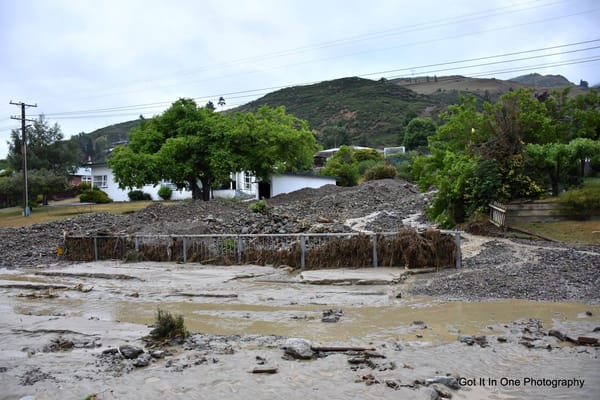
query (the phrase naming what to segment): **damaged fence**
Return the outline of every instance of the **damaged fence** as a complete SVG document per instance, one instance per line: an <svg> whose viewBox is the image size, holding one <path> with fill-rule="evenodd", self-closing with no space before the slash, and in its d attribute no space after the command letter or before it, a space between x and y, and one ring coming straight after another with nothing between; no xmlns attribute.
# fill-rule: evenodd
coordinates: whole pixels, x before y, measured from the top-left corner
<svg viewBox="0 0 600 400"><path fill-rule="evenodd" d="M397 232L371 233L241 234L169 235L125 235L65 236L63 248L63 258L73 261L94 261L112 259L132 261L150 261L195 262L208 264L231 265L235 264L282 265L305 269L346 268L371 266L419 268L432 267L436 268L459 267L461 262L460 245L460 232L432 230L421 232L406 228Z"/></svg>

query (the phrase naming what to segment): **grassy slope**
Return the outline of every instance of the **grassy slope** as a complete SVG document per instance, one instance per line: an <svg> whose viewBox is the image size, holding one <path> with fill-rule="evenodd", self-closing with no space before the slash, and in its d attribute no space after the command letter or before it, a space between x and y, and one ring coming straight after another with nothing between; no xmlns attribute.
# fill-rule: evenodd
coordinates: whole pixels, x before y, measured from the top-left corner
<svg viewBox="0 0 600 400"><path fill-rule="evenodd" d="M289 113L308 121L311 128L319 131L328 126L343 126L352 136L352 143L376 147L396 145L400 144L402 130L410 119L421 114L430 106L429 112L441 105L436 97L421 95L387 81L376 81L358 78L344 78L311 85L292 87L276 91L236 109L241 112L254 111L264 104L274 107L284 105Z"/></svg>

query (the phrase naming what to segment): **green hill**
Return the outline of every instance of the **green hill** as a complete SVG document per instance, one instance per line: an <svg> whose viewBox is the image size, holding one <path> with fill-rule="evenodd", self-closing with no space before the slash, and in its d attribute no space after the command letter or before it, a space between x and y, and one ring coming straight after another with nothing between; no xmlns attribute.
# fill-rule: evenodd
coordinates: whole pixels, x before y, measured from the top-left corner
<svg viewBox="0 0 600 400"><path fill-rule="evenodd" d="M376 81L353 77L323 82L311 85L286 88L268 94L261 98L233 110L243 112L254 111L264 104L274 107L283 105L289 113L308 121L311 128L318 132L321 143L325 145L353 144L377 147L401 144L404 126L414 117L428 115L436 115L446 102L435 96L422 95L386 80ZM332 136L336 136L337 140L332 140Z"/></svg>
<svg viewBox="0 0 600 400"><path fill-rule="evenodd" d="M435 119L448 105L457 103L461 93L474 93L480 100L496 101L502 94L520 87L532 87L538 92L556 90L566 86L571 87L571 96L586 90L573 84L560 75L547 75L531 74L506 80L457 76L431 77L427 76L374 81L355 77L332 80L310 85L290 87L270 93L256 100L226 112L242 112L255 111L262 105L285 106L288 113L308 121L311 128L317 131L319 142L325 147L336 147L342 144L350 144L374 147L394 146L402 143L405 127L412 118L427 116ZM114 142L126 140L131 129L139 125L140 120L134 120L108 126L78 137L84 160L101 161Z"/></svg>
<svg viewBox="0 0 600 400"><path fill-rule="evenodd" d="M537 73L530 74L509 79L510 81L519 83L524 85L531 86L549 88L562 88L568 86L574 86L574 84L569 81L561 75L541 75Z"/></svg>
<svg viewBox="0 0 600 400"><path fill-rule="evenodd" d="M137 119L111 125L98 129L90 133L81 133L71 139L78 142L81 152L83 162L91 161L96 162L104 161L107 154L115 143L126 141L131 130L139 125L141 120Z"/></svg>

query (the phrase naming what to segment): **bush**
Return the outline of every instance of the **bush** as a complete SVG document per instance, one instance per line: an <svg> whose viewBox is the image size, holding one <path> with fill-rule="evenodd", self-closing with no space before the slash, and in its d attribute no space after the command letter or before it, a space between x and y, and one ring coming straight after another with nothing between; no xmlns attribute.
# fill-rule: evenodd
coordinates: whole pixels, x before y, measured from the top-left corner
<svg viewBox="0 0 600 400"><path fill-rule="evenodd" d="M358 162L357 167L358 165L358 172L361 176L364 175L367 170L379 164L380 162L373 160L366 160Z"/></svg>
<svg viewBox="0 0 600 400"><path fill-rule="evenodd" d="M166 186L161 186L158 192L158 195L164 200L170 200L172 196L173 191L170 187L165 185Z"/></svg>
<svg viewBox="0 0 600 400"><path fill-rule="evenodd" d="M267 209L267 205L266 200L262 199L250 205L248 208L251 212L258 213L266 213Z"/></svg>
<svg viewBox="0 0 600 400"><path fill-rule="evenodd" d="M156 340L160 340L171 339L179 337L184 338L188 335L187 329L185 327L184 320L182 315L174 316L167 311L164 311L158 308L154 329L151 330L150 337Z"/></svg>
<svg viewBox="0 0 600 400"><path fill-rule="evenodd" d="M559 198L559 207L563 212L572 217L579 219L586 219L592 216L600 216L600 187L586 187L581 189L571 190L563 193Z"/></svg>
<svg viewBox="0 0 600 400"><path fill-rule="evenodd" d="M131 201L143 201L152 200L151 195L142 191L143 190L134 190L129 192L128 191L128 196Z"/></svg>
<svg viewBox="0 0 600 400"><path fill-rule="evenodd" d="M105 192L96 187L92 188L93 189L86 190L81 193L79 197L81 202L87 202L103 204L112 202L112 201Z"/></svg>
<svg viewBox="0 0 600 400"><path fill-rule="evenodd" d="M366 181L384 179L392 179L396 177L397 171L393 166L385 164L377 165L372 167L365 171L364 178Z"/></svg>

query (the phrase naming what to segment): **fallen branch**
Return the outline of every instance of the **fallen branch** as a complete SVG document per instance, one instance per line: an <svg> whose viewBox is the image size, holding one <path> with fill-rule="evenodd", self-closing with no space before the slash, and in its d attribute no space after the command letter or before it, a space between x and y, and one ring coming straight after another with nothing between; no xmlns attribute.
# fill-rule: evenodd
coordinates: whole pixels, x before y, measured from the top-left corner
<svg viewBox="0 0 600 400"><path fill-rule="evenodd" d="M377 350L373 347L363 347L341 346L311 346L311 350L318 352L339 352L356 351L360 352L369 351L373 351Z"/></svg>
<svg viewBox="0 0 600 400"><path fill-rule="evenodd" d="M251 373L256 374L263 374L261 373L268 374L274 374L278 372L278 368L274 367L255 367L251 372Z"/></svg>

